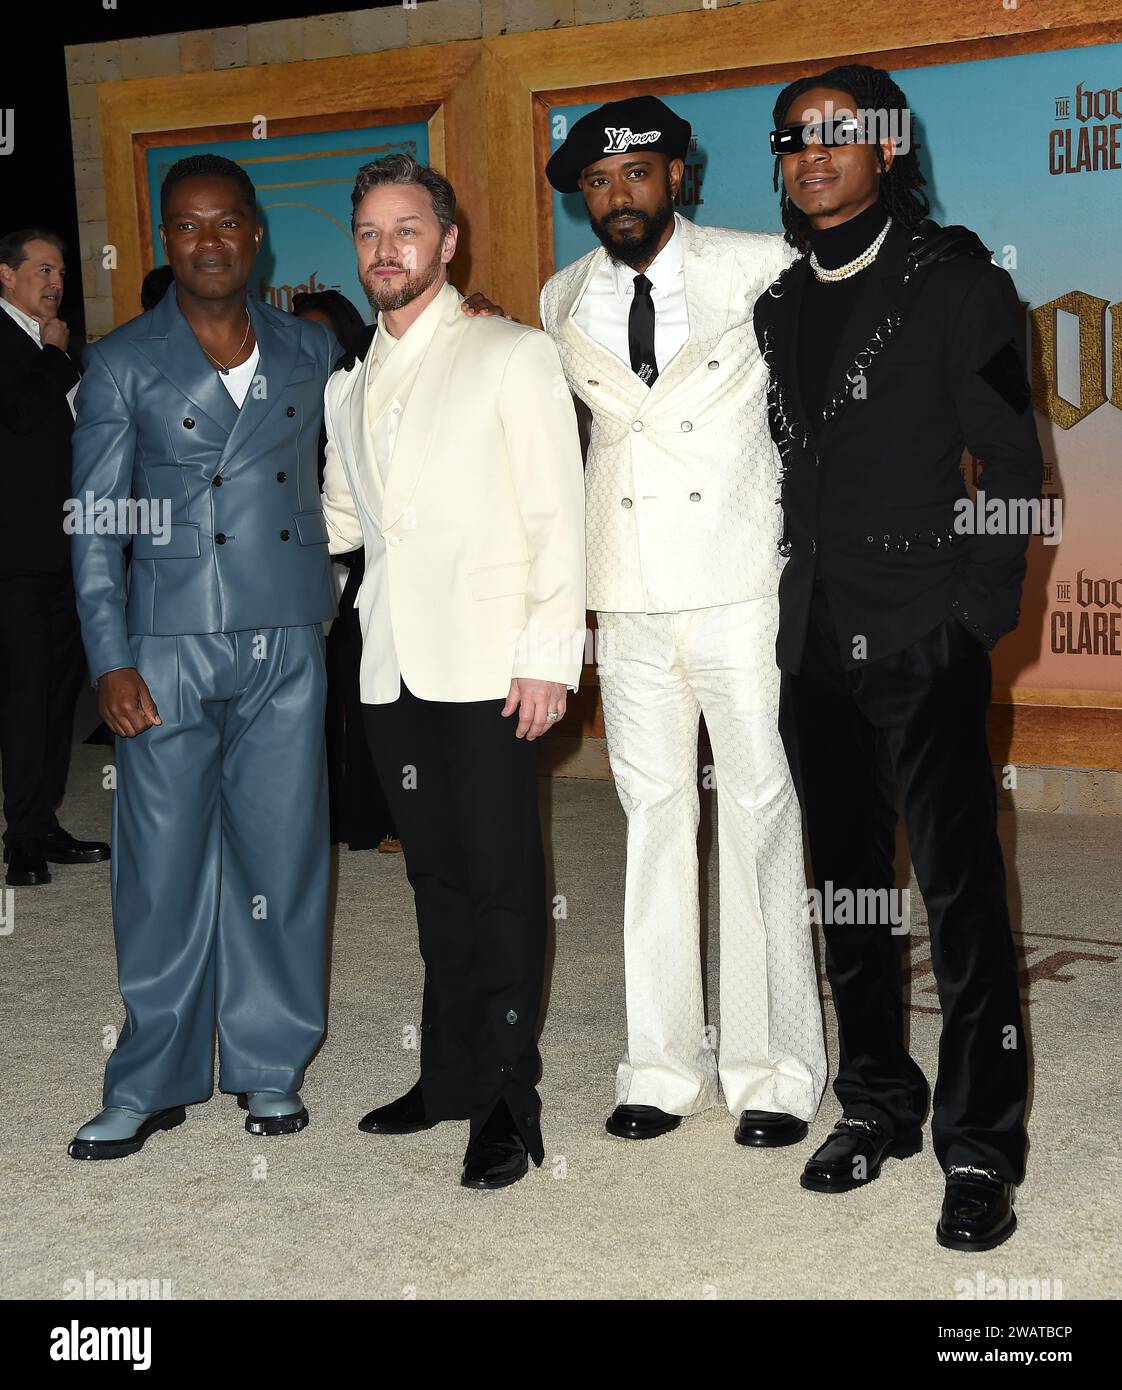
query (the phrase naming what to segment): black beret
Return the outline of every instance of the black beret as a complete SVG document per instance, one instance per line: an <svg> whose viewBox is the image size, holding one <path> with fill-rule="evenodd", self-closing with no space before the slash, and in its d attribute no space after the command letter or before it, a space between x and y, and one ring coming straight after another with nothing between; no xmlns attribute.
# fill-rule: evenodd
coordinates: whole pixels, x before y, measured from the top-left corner
<svg viewBox="0 0 1122 1390"><path fill-rule="evenodd" d="M571 128L565 141L552 155L546 167L547 177L554 188L561 192L577 192L582 171L602 156L624 154L636 149L658 151L672 158L684 159L689 147L692 126L656 97L642 96L605 104L580 118Z"/></svg>

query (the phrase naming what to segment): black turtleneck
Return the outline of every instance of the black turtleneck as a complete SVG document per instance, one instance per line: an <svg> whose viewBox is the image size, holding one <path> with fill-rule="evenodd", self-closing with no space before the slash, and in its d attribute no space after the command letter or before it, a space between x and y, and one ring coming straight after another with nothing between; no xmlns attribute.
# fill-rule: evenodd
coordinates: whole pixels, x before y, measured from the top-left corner
<svg viewBox="0 0 1122 1390"><path fill-rule="evenodd" d="M821 283L810 273L804 289L799 316L798 368L800 393L808 419L814 426L820 422L827 391L827 376L838 344L854 306L867 280L871 266L849 278L833 283ZM855 259L877 238L886 220L886 212L879 200L848 221L824 230L809 229L809 240L822 268L833 269Z"/></svg>

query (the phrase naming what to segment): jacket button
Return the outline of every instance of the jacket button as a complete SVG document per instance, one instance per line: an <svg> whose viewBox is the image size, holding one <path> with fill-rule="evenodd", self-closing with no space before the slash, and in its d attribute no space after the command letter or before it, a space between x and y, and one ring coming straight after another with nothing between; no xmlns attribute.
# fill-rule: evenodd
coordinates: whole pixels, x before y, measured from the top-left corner
<svg viewBox="0 0 1122 1390"><path fill-rule="evenodd" d="M216 487L220 487L224 481L221 476L216 475L212 479L212 485Z"/></svg>
<svg viewBox="0 0 1122 1390"><path fill-rule="evenodd" d="M633 422L631 427L633 431L638 432L642 431L643 427L643 421L637 420Z"/></svg>
<svg viewBox="0 0 1122 1390"><path fill-rule="evenodd" d="M290 538L290 533L287 529L280 532L280 537L282 541L288 541Z"/></svg>
<svg viewBox="0 0 1122 1390"><path fill-rule="evenodd" d="M286 411L287 416L290 418L294 417L295 413L295 409L293 406L289 406Z"/></svg>
<svg viewBox="0 0 1122 1390"><path fill-rule="evenodd" d="M694 491L689 496L689 500L692 502L699 502L701 499L701 493Z"/></svg>
<svg viewBox="0 0 1122 1390"><path fill-rule="evenodd" d="M287 475L285 471L278 471L276 475L277 482L283 483L287 480Z"/></svg>
<svg viewBox="0 0 1122 1390"><path fill-rule="evenodd" d="M689 432L693 429L692 422L686 421L681 422L681 430L684 432Z"/></svg>
<svg viewBox="0 0 1122 1390"><path fill-rule="evenodd" d="M716 370L719 366L719 361L715 360L710 360L707 365L709 370Z"/></svg>
<svg viewBox="0 0 1122 1390"><path fill-rule="evenodd" d="M621 506L626 509L631 508L633 504L632 499L628 497L624 497L621 501Z"/></svg>
<svg viewBox="0 0 1122 1390"><path fill-rule="evenodd" d="M187 416L182 422L184 427L188 429L193 429L195 426L195 420Z"/></svg>
<svg viewBox="0 0 1122 1390"><path fill-rule="evenodd" d="M226 543L226 535L223 533L216 533L214 537L216 544L223 545Z"/></svg>

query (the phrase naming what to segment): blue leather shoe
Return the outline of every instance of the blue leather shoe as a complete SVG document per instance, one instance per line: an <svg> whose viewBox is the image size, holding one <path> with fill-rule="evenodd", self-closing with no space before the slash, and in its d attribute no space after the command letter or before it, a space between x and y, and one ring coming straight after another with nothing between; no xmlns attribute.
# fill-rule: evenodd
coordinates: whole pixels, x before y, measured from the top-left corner
<svg viewBox="0 0 1122 1390"><path fill-rule="evenodd" d="M152 1112L140 1112L122 1107L109 1107L102 1110L92 1121L81 1127L68 1147L68 1155L74 1159L115 1159L137 1153L151 1135L162 1130L169 1130L183 1123L186 1117L185 1107L179 1106Z"/></svg>
<svg viewBox="0 0 1122 1390"><path fill-rule="evenodd" d="M286 1094L274 1092L240 1093L237 1098L238 1107L248 1111L245 1123L246 1132L260 1136L273 1136L297 1133L305 1128L309 1122L309 1115L298 1092Z"/></svg>

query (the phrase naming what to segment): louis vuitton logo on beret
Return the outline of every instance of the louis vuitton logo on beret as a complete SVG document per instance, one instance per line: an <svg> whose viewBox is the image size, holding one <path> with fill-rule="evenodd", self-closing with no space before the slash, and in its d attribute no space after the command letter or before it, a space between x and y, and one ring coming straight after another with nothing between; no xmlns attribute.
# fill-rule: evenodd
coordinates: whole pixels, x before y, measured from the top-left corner
<svg viewBox="0 0 1122 1390"><path fill-rule="evenodd" d="M605 146L604 154L624 153L633 146L653 143L659 139L662 131L652 130L640 133L635 133L628 127L619 127L605 126L605 134L609 143Z"/></svg>

